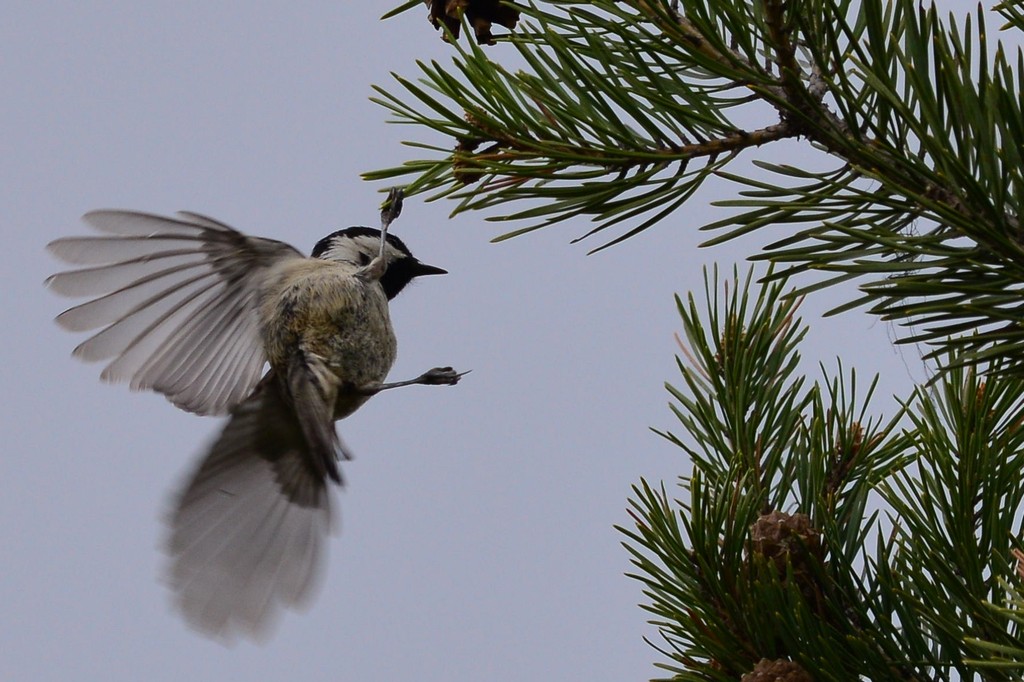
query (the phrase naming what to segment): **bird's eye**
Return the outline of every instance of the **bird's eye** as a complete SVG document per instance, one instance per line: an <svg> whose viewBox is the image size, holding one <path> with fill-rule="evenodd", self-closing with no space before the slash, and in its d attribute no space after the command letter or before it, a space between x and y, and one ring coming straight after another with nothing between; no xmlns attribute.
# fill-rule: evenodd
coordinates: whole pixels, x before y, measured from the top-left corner
<svg viewBox="0 0 1024 682"><path fill-rule="evenodd" d="M360 252L359 257L360 265L365 266L369 264L371 260L370 256L364 252Z"/></svg>

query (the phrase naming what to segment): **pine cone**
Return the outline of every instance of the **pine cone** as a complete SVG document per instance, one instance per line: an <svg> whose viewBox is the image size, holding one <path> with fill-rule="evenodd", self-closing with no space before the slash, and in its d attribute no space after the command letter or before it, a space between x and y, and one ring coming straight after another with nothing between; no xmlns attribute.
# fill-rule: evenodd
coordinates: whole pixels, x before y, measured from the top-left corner
<svg viewBox="0 0 1024 682"><path fill-rule="evenodd" d="M444 24L456 39L460 36L461 19L464 12L475 33L478 44L494 44L495 40L491 30L492 25L496 23L509 29L515 28L521 13L512 7L504 5L498 0L425 0L429 8L429 18L435 29Z"/></svg>
<svg viewBox="0 0 1024 682"><path fill-rule="evenodd" d="M755 566L760 562L772 562L784 583L791 574L795 586L815 611L820 612L824 605L822 590L819 580L824 562L824 550L822 546L820 533L812 527L808 516L800 513L791 515L777 510L759 518L750 528L751 537L748 561Z"/></svg>
<svg viewBox="0 0 1024 682"><path fill-rule="evenodd" d="M812 527L808 516L801 513L791 515L780 511L774 511L766 515L762 515L751 527L751 553L773 562L781 575L785 576L787 564L791 565L795 576L814 576L813 565L822 563L823 555L820 533Z"/></svg>
<svg viewBox="0 0 1024 682"><path fill-rule="evenodd" d="M773 660L761 659L752 670L741 677L741 682L813 682L811 675L798 664L792 661L781 659Z"/></svg>

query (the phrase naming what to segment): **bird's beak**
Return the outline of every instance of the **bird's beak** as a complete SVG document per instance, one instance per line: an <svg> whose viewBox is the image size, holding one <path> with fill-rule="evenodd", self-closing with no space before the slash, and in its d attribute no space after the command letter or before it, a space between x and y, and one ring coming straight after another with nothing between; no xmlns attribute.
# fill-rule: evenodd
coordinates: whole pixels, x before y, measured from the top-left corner
<svg viewBox="0 0 1024 682"><path fill-rule="evenodd" d="M438 267L433 266L416 261L413 266L413 276L435 275L442 274L448 274L448 271Z"/></svg>

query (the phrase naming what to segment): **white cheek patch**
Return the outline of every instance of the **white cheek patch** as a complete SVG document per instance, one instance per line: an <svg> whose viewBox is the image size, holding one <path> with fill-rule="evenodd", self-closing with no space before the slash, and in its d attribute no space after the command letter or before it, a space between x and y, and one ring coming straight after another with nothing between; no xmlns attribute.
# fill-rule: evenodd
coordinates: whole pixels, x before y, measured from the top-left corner
<svg viewBox="0 0 1024 682"><path fill-rule="evenodd" d="M362 266L366 264L378 255L380 246L379 238L365 235L361 235L353 238L345 238L337 239L320 257L326 259L344 261ZM386 258L389 263L401 258L406 255L391 244L386 242L385 247Z"/></svg>

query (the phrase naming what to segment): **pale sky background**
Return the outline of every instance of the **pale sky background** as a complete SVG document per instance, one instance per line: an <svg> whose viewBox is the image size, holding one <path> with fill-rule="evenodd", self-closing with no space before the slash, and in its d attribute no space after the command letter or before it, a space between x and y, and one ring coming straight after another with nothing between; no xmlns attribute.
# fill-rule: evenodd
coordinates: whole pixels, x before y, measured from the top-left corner
<svg viewBox="0 0 1024 682"><path fill-rule="evenodd" d="M391 307L401 352L391 378L406 379L439 364L474 370L458 387L415 387L379 396L339 427L357 459L343 466L348 486L339 495L343 532L333 541L322 591L307 613L286 612L268 642L224 646L191 632L173 611L161 580L163 515L170 495L220 424L176 410L162 398L100 383L99 368L74 361L69 352L83 338L60 331L51 319L70 304L44 290L42 280L59 266L43 249L54 238L85 232L78 217L89 209L119 207L167 213L183 208L209 214L251 234L283 239L306 253L319 238L348 224L376 224L380 187L360 181L359 172L398 163L414 153L398 144L419 131L385 124L386 112L367 101L371 83L388 84L390 70L414 76L413 59L448 59L449 51L418 9L383 24L376 20L392 3L217 3L180 1L170 3L7 2L0 25L0 176L3 296L0 377L4 472L0 482L0 680L230 680L493 680L642 680L658 675L639 584L623 575L631 566L613 524L626 524L629 487L642 477L671 483L688 468L683 455L647 429L675 428L662 382L676 380L673 333L680 329L671 295L701 287L701 266L716 261L728 270L769 237L700 251L695 227L718 215L706 203L733 190L715 186L649 233L594 257L567 242L587 228L579 222L497 245L488 243L500 230L474 214L448 220L449 205L410 200L394 229L420 258L452 273L411 286ZM818 323L817 314L852 294L847 288L809 299L803 313L814 325L803 351L809 373L840 355L863 375L883 373L876 410L894 411L890 393L905 395L921 372L916 350L894 351L891 328L859 312Z"/></svg>

